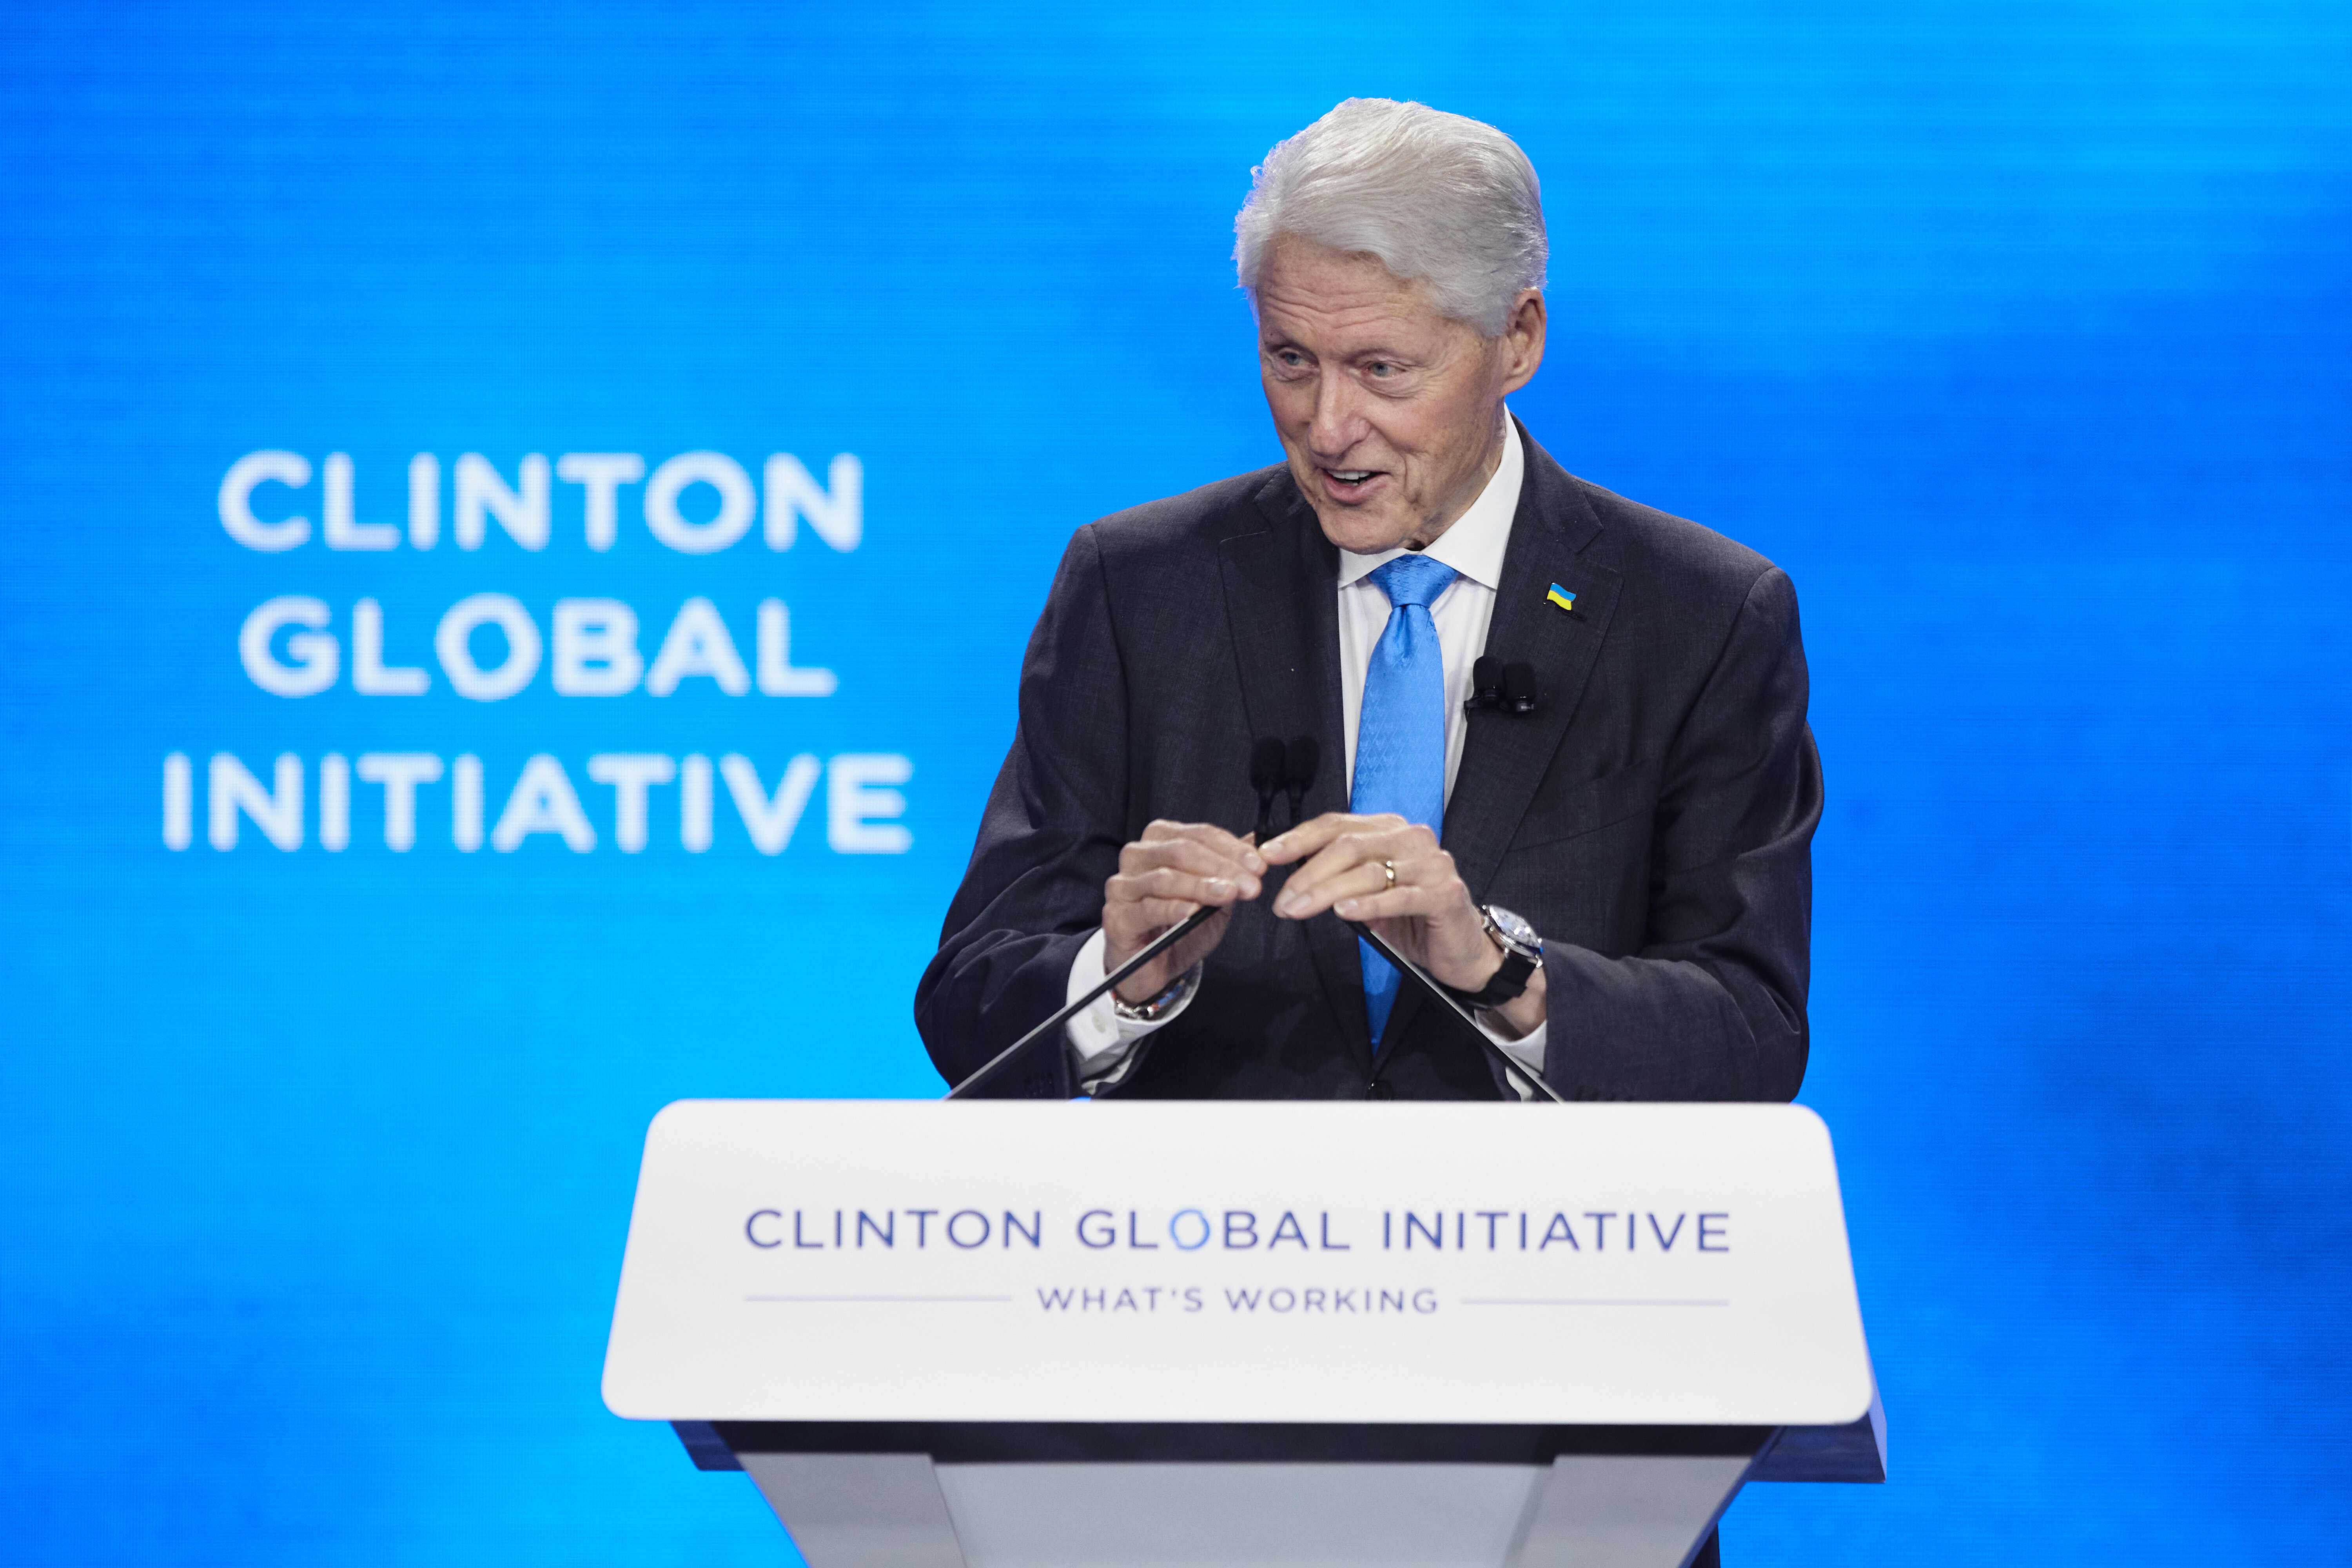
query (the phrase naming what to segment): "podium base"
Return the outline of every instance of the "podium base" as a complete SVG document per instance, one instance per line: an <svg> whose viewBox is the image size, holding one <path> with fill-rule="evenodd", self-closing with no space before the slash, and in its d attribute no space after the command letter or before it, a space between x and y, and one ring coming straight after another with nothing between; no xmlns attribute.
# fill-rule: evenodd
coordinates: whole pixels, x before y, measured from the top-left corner
<svg viewBox="0 0 2352 1568"><path fill-rule="evenodd" d="M1769 1479L1875 1481L1884 1478L1884 1431L1874 1414L1844 1428L1561 1427L678 1423L698 1466L748 1471L814 1568L1686 1568L1743 1483Z"/></svg>
<svg viewBox="0 0 2352 1568"><path fill-rule="evenodd" d="M1685 1568L1739 1487L1749 1463L1742 1458L1564 1455L1549 1468L1470 1464L936 1465L911 1455L743 1455L743 1463L814 1568Z"/></svg>

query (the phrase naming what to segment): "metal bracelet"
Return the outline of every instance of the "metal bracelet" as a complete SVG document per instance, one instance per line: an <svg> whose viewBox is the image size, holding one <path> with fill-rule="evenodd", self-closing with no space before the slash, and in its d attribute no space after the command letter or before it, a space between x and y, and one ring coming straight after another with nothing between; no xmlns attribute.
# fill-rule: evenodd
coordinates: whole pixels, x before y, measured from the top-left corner
<svg viewBox="0 0 2352 1568"><path fill-rule="evenodd" d="M1123 1021L1133 1023L1157 1023L1189 997L1199 983L1202 965L1197 963L1158 994L1140 1004L1129 1004L1112 991L1111 997L1116 1016Z"/></svg>

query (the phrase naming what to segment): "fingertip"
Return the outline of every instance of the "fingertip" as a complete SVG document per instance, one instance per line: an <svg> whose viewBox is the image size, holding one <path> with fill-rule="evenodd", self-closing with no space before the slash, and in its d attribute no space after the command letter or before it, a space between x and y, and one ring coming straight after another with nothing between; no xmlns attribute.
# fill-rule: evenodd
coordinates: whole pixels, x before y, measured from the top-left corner
<svg viewBox="0 0 2352 1568"><path fill-rule="evenodd" d="M1265 863L1260 855L1254 850L1245 853L1242 861L1248 870L1254 874L1261 873L1266 868Z"/></svg>
<svg viewBox="0 0 2352 1568"><path fill-rule="evenodd" d="M1334 905L1334 911L1343 918L1354 919L1360 906L1360 900L1351 897L1340 900Z"/></svg>

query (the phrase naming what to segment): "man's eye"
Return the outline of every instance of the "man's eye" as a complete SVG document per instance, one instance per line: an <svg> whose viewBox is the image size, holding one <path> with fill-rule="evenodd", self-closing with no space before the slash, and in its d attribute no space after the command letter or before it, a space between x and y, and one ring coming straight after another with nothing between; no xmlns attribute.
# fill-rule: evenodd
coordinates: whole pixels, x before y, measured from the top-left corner
<svg viewBox="0 0 2352 1568"><path fill-rule="evenodd" d="M1387 378L1396 367L1386 362L1375 362L1367 368L1370 374L1378 378Z"/></svg>

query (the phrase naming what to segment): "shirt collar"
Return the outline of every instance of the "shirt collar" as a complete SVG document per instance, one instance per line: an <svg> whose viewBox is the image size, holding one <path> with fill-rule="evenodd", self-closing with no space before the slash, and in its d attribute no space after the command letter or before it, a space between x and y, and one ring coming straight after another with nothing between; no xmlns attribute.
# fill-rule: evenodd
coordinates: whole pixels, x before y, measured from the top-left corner
<svg viewBox="0 0 2352 1568"><path fill-rule="evenodd" d="M1490 590L1498 592L1506 552L1524 479L1524 454L1517 425L1505 411L1506 438L1498 468L1468 509L1423 553ZM1387 562L1408 552L1399 547L1371 555L1339 551L1339 586L1346 589Z"/></svg>

